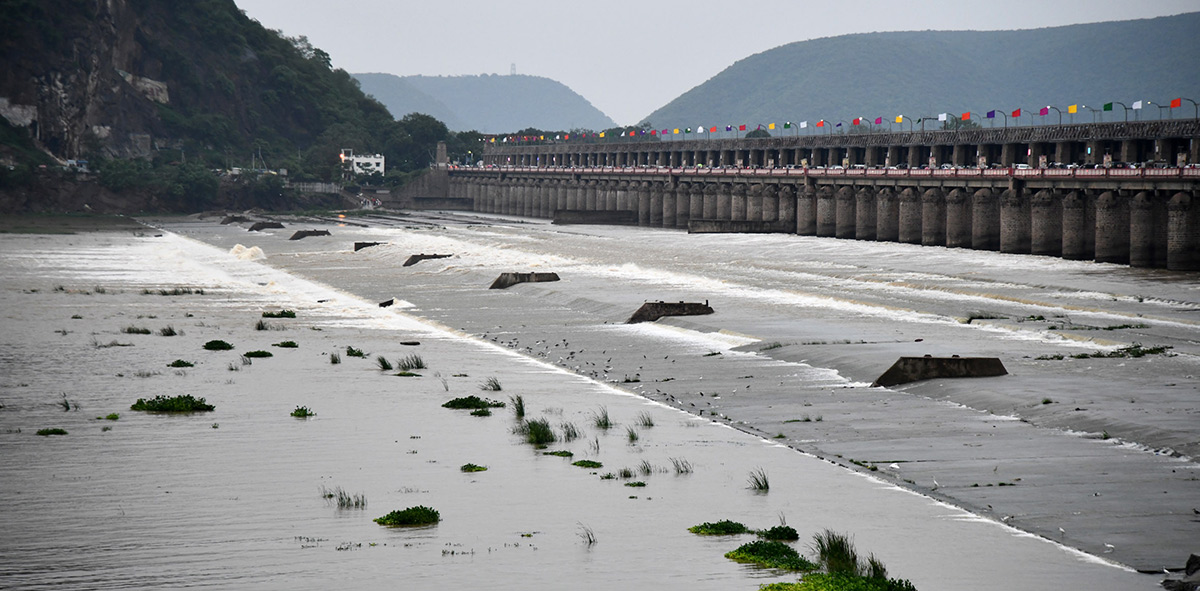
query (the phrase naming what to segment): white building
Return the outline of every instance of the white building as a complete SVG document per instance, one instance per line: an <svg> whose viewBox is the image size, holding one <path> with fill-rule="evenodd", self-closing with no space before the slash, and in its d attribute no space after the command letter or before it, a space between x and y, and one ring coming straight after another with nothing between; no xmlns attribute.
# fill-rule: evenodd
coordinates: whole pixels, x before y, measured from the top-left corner
<svg viewBox="0 0 1200 591"><path fill-rule="evenodd" d="M355 155L352 149L342 149L340 157L343 167L348 173L369 175L374 173L385 174L385 158L382 154L366 155Z"/></svg>

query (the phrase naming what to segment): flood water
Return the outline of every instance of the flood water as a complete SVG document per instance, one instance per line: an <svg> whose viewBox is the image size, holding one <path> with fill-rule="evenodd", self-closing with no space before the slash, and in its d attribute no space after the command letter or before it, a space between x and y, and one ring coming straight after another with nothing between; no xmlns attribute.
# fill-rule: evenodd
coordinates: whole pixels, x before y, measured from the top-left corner
<svg viewBox="0 0 1200 591"><path fill-rule="evenodd" d="M797 550L823 528L843 532L920 589L1153 589L1159 579L1070 547L1076 527L1069 523L1059 540L1006 526L995 516L958 508L982 504L963 483L959 502L943 502L951 479L926 469L901 445L888 442L896 457L842 454L880 465L898 459L900 475L854 471L816 456L873 440L846 435L907 412L994 427L1102 457L1105 443L1054 429L1055 415L1023 421L919 393L867 388L875 358L893 358L916 339L974 354L1001 351L1095 350L1040 328L957 322L961 309L1017 319L1040 297L1109 324L1126 315L1154 316L1145 331L1187 353L1150 367L1191 388L1184 372L1194 353L1196 285L1161 277L1116 277L1070 262L886 245L872 253L853 243L778 237L708 237L626 228L563 229L501 220L395 218L360 227L313 221L262 234L208 220L156 220L163 230L129 235L0 236L3 317L0 341L0 588L609 588L750 589L797 576L740 565L721 556L754 537L695 537L687 527L726 518L764 529L784 520L800 532ZM440 407L447 399L469 395L524 398L528 417L575 425L581 437L549 447L604 463L591 471L534 449L515 434L511 407L484 418ZM1131 463L1182 474L1166 488L1186 502L1194 463L1185 455L1154 452L1189 437L1149 406L1149 419L1128 418L1130 433L1154 429L1151 442L1129 438ZM719 314L643 325L622 324L643 300L709 299ZM130 403L159 394L194 394L217 406L211 413L169 417L129 411ZM435 507L443 518L434 528L387 529L371 519L415 504ZM564 281L489 291L486 284L503 271L555 271ZM413 378L378 370L375 355L394 360L414 352L429 366ZM323 487L367 496L366 510L338 509L322 497ZM937 272L963 255L982 273L976 279ZM769 493L750 491L747 476L758 468L770 475ZM269 330L255 330L264 310L294 309L296 319L266 319ZM399 263L415 252L454 254L404 269ZM286 240L299 227L328 228L335 236ZM889 259L888 271L862 270L866 255ZM240 354L256 348L275 353L245 366ZM204 351L210 338L233 342L235 351ZM354 253L354 240L380 240L387 244ZM593 423L603 409L617 425L604 431ZM288 415L301 404L317 413L305 421ZM1178 396L1194 421L1193 390ZM1098 379L1144 379L1116 369ZM36 436L38 428L65 428L66 436ZM479 390L490 376L501 382L502 392ZM672 459L690 463L691 473L676 474ZM345 355L347 345L368 352L362 360ZM462 473L466 462L487 466L486 472ZM167 368L175 358L196 363L189 369ZM634 477L600 479L627 467ZM122 332L133 325L153 330L149 335ZM176 287L204 292L159 296ZM1094 515L1081 506L1080 529ZM842 340L864 347L847 355ZM1061 280L1038 283L1030 272ZM159 336L168 325L183 335Z"/></svg>

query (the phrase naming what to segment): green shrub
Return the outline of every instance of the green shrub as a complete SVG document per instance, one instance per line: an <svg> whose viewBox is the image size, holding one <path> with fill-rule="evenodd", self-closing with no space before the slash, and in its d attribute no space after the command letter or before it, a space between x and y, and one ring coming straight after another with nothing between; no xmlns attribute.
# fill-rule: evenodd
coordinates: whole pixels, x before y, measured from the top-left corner
<svg viewBox="0 0 1200 591"><path fill-rule="evenodd" d="M203 348L212 351L218 351L231 350L235 347L228 342L221 340L210 340L204 344Z"/></svg>
<svg viewBox="0 0 1200 591"><path fill-rule="evenodd" d="M489 399L483 399L473 395L470 396L455 398L443 404L442 407L452 409L473 409L496 408L504 408L506 403Z"/></svg>
<svg viewBox="0 0 1200 591"><path fill-rule="evenodd" d="M168 367L177 368L181 368L194 367L194 363L186 361L181 359L178 359L167 365Z"/></svg>
<svg viewBox="0 0 1200 591"><path fill-rule="evenodd" d="M374 519L375 522L386 526L396 527L429 525L438 523L440 520L440 515L437 510L424 506L415 506L406 509L393 511L384 516Z"/></svg>
<svg viewBox="0 0 1200 591"><path fill-rule="evenodd" d="M729 520L723 520L716 522L707 522L688 528L689 532L700 535L736 535L746 533L750 531L744 524Z"/></svg>
<svg viewBox="0 0 1200 591"><path fill-rule="evenodd" d="M797 551L782 542L774 541L755 540L725 554L726 558L743 563L751 563L770 568L798 571L811 571L817 569L817 565L799 555Z"/></svg>
<svg viewBox="0 0 1200 591"><path fill-rule="evenodd" d="M150 400L140 399L129 408L135 411L158 412L205 412L214 410L214 406L206 403L204 398L197 399L190 395L181 395L173 397L167 397L162 394Z"/></svg>

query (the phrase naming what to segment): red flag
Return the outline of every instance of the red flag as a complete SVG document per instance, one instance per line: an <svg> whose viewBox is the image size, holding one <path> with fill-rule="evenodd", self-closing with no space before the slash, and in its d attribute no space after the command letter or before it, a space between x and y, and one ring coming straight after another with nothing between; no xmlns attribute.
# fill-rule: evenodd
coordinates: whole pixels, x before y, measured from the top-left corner
<svg viewBox="0 0 1200 591"><path fill-rule="evenodd" d="M1021 115L1021 109L1019 108L1013 111L1012 110L1011 116L1015 118L1019 118Z"/></svg>
<svg viewBox="0 0 1200 591"><path fill-rule="evenodd" d="M650 135L657 135L657 130L651 130L650 133Z"/></svg>
<svg viewBox="0 0 1200 591"><path fill-rule="evenodd" d="M820 120L816 123L816 127L823 127L825 124L824 120Z"/></svg>
<svg viewBox="0 0 1200 591"><path fill-rule="evenodd" d="M874 121L875 124L878 125L882 123L882 117L877 117Z"/></svg>
<svg viewBox="0 0 1200 591"><path fill-rule="evenodd" d="M712 126L709 130L710 133L714 133L717 132L717 128L716 126Z"/></svg>
<svg viewBox="0 0 1200 591"><path fill-rule="evenodd" d="M1170 102L1170 108L1177 108L1182 106L1182 98L1176 98Z"/></svg>
<svg viewBox="0 0 1200 591"><path fill-rule="evenodd" d="M965 121L970 119L970 112L965 112L964 114L963 112L961 119Z"/></svg>
<svg viewBox="0 0 1200 591"><path fill-rule="evenodd" d="M745 131L746 129L746 125L744 124L740 125L739 126L739 131Z"/></svg>
<svg viewBox="0 0 1200 591"><path fill-rule="evenodd" d="M861 121L861 118L855 118L852 120L852 124L855 125L859 125Z"/></svg>
<svg viewBox="0 0 1200 591"><path fill-rule="evenodd" d="M564 137L565 140L569 140L570 136L569 134L565 134Z"/></svg>

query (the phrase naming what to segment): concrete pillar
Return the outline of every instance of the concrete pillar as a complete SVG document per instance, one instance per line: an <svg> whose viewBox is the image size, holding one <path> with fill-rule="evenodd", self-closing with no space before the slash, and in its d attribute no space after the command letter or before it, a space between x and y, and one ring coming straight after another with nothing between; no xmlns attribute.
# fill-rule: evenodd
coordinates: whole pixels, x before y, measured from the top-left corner
<svg viewBox="0 0 1200 591"><path fill-rule="evenodd" d="M705 188L704 183L694 182L690 184L688 221L694 220L705 219ZM714 199L714 209L715 207L715 197Z"/></svg>
<svg viewBox="0 0 1200 591"><path fill-rule="evenodd" d="M1160 224L1158 218L1166 218L1158 213L1166 208L1160 206L1160 200L1152 193L1143 191L1136 194L1132 201L1130 209L1130 265L1136 267L1166 267L1167 262L1166 249L1167 245L1166 224Z"/></svg>
<svg viewBox="0 0 1200 591"><path fill-rule="evenodd" d="M893 189L885 187L879 190L876 195L876 229L875 236L877 241L897 242L899 238L899 200Z"/></svg>
<svg viewBox="0 0 1200 591"><path fill-rule="evenodd" d="M733 184L731 199L731 215L729 219L734 220L746 220L747 191L747 187L745 183L739 182Z"/></svg>
<svg viewBox="0 0 1200 591"><path fill-rule="evenodd" d="M912 188L907 188L899 195L899 241L904 243L921 244L922 238L923 207L920 195Z"/></svg>
<svg viewBox="0 0 1200 591"><path fill-rule="evenodd" d="M665 182L655 182L651 184L650 193L649 227L662 227L663 205L663 195L667 188Z"/></svg>
<svg viewBox="0 0 1200 591"><path fill-rule="evenodd" d="M524 208L526 217L540 217L540 207L542 188L542 181L530 181L527 185L527 198Z"/></svg>
<svg viewBox="0 0 1200 591"><path fill-rule="evenodd" d="M1086 198L1084 194L1078 191L1072 191L1063 198L1061 206L1062 212L1062 224L1061 228L1062 240L1060 257L1071 260L1087 260L1094 257L1094 252L1088 249L1086 236L1094 231L1094 223L1090 228L1087 224L1087 215Z"/></svg>
<svg viewBox="0 0 1200 591"><path fill-rule="evenodd" d="M1033 197L1031 205L1031 253L1035 255L1062 256L1062 203L1060 197L1048 190L1043 190L1036 193Z"/></svg>
<svg viewBox="0 0 1200 591"><path fill-rule="evenodd" d="M689 183L679 183L676 188L675 197L676 201L675 228L687 229L690 217L691 207L690 209L691 188Z"/></svg>
<svg viewBox="0 0 1200 591"><path fill-rule="evenodd" d="M1168 205L1169 219L1168 223L1167 268L1173 271L1200 271L1200 208L1194 195L1187 192L1177 192L1171 199Z"/></svg>
<svg viewBox="0 0 1200 591"><path fill-rule="evenodd" d="M976 191L972 197L972 248L978 250L1000 250L1001 208L999 198L989 189L985 188Z"/></svg>
<svg viewBox="0 0 1200 591"><path fill-rule="evenodd" d="M796 234L811 236L817 234L817 194L815 186L810 183L797 187L796 228Z"/></svg>
<svg viewBox="0 0 1200 591"><path fill-rule="evenodd" d="M1023 191L1009 189L1004 191L1000 197L1001 213L1000 247L1001 252L1009 253L1028 254L1030 250L1030 203Z"/></svg>
<svg viewBox="0 0 1200 591"><path fill-rule="evenodd" d="M762 196L762 221L776 223L779 219L779 201L777 193L777 185L763 185Z"/></svg>
<svg viewBox="0 0 1200 591"><path fill-rule="evenodd" d="M578 210L582 209L581 204L583 192L583 182L577 179L573 179L568 182L566 195L567 203L566 209L573 210Z"/></svg>
<svg viewBox="0 0 1200 591"><path fill-rule="evenodd" d="M888 146L886 156L885 166L896 166L899 160L900 154L900 146Z"/></svg>
<svg viewBox="0 0 1200 591"><path fill-rule="evenodd" d="M969 193L965 189L955 188L945 198L946 218L946 246L956 248L970 248L972 244L972 205Z"/></svg>
<svg viewBox="0 0 1200 591"><path fill-rule="evenodd" d="M940 188L932 188L925 191L922 197L922 235L921 244L928 246L940 246L945 245L946 237L946 210L944 196Z"/></svg>
<svg viewBox="0 0 1200 591"><path fill-rule="evenodd" d="M733 184L729 183L720 183L716 204L717 207L715 219L728 221L732 219L732 200Z"/></svg>
<svg viewBox="0 0 1200 591"><path fill-rule="evenodd" d="M1108 191L1101 194L1096 202L1096 232L1095 261L1128 264L1130 259L1130 216L1127 202L1114 192Z"/></svg>
<svg viewBox="0 0 1200 591"><path fill-rule="evenodd" d="M789 233L794 233L796 228L796 186L791 184L780 185L777 194L779 205L779 214L778 221L783 227L788 228Z"/></svg>
<svg viewBox="0 0 1200 591"><path fill-rule="evenodd" d="M829 186L822 186L817 193L817 210L816 233L819 236L830 237L836 236L837 224L837 203L834 190Z"/></svg>
<svg viewBox="0 0 1200 591"><path fill-rule="evenodd" d="M644 181L638 184L636 195L637 200L638 222L638 226L649 226L650 222L652 205L651 190L651 182Z"/></svg>
<svg viewBox="0 0 1200 591"><path fill-rule="evenodd" d="M856 238L857 220L856 209L857 201L854 189L849 186L842 186L835 194L835 221L835 237L845 239L852 239Z"/></svg>
<svg viewBox="0 0 1200 591"><path fill-rule="evenodd" d="M762 221L762 214L763 210L762 201L762 194L763 186L760 184L755 184L749 187L748 193L746 215L746 219L750 221Z"/></svg>
<svg viewBox="0 0 1200 591"><path fill-rule="evenodd" d="M669 183L664 186L662 204L662 227L667 228L674 228L676 224L677 205L676 200L676 185Z"/></svg>
<svg viewBox="0 0 1200 591"><path fill-rule="evenodd" d="M703 208L700 215L701 219L706 220L715 220L718 215L718 202L720 201L721 183L710 183L704 186Z"/></svg>
<svg viewBox="0 0 1200 591"><path fill-rule="evenodd" d="M855 215L855 226L854 237L860 240L875 240L877 236L877 227L876 210L877 202L873 189L869 187L861 187L855 195L856 204L854 209Z"/></svg>
<svg viewBox="0 0 1200 591"><path fill-rule="evenodd" d="M1021 144L1006 143L1002 145L1000 164L1004 167L1012 167L1018 160L1018 153L1022 146ZM1024 161L1022 153L1022 161Z"/></svg>
<svg viewBox="0 0 1200 591"><path fill-rule="evenodd" d="M622 181L617 185L616 192L616 206L618 210L627 211L636 211L636 206L631 206L629 196L629 189L630 183L627 181Z"/></svg>
<svg viewBox="0 0 1200 591"><path fill-rule="evenodd" d="M598 181L592 180L587 182L584 195L583 208L588 211L597 211L598 191Z"/></svg>

